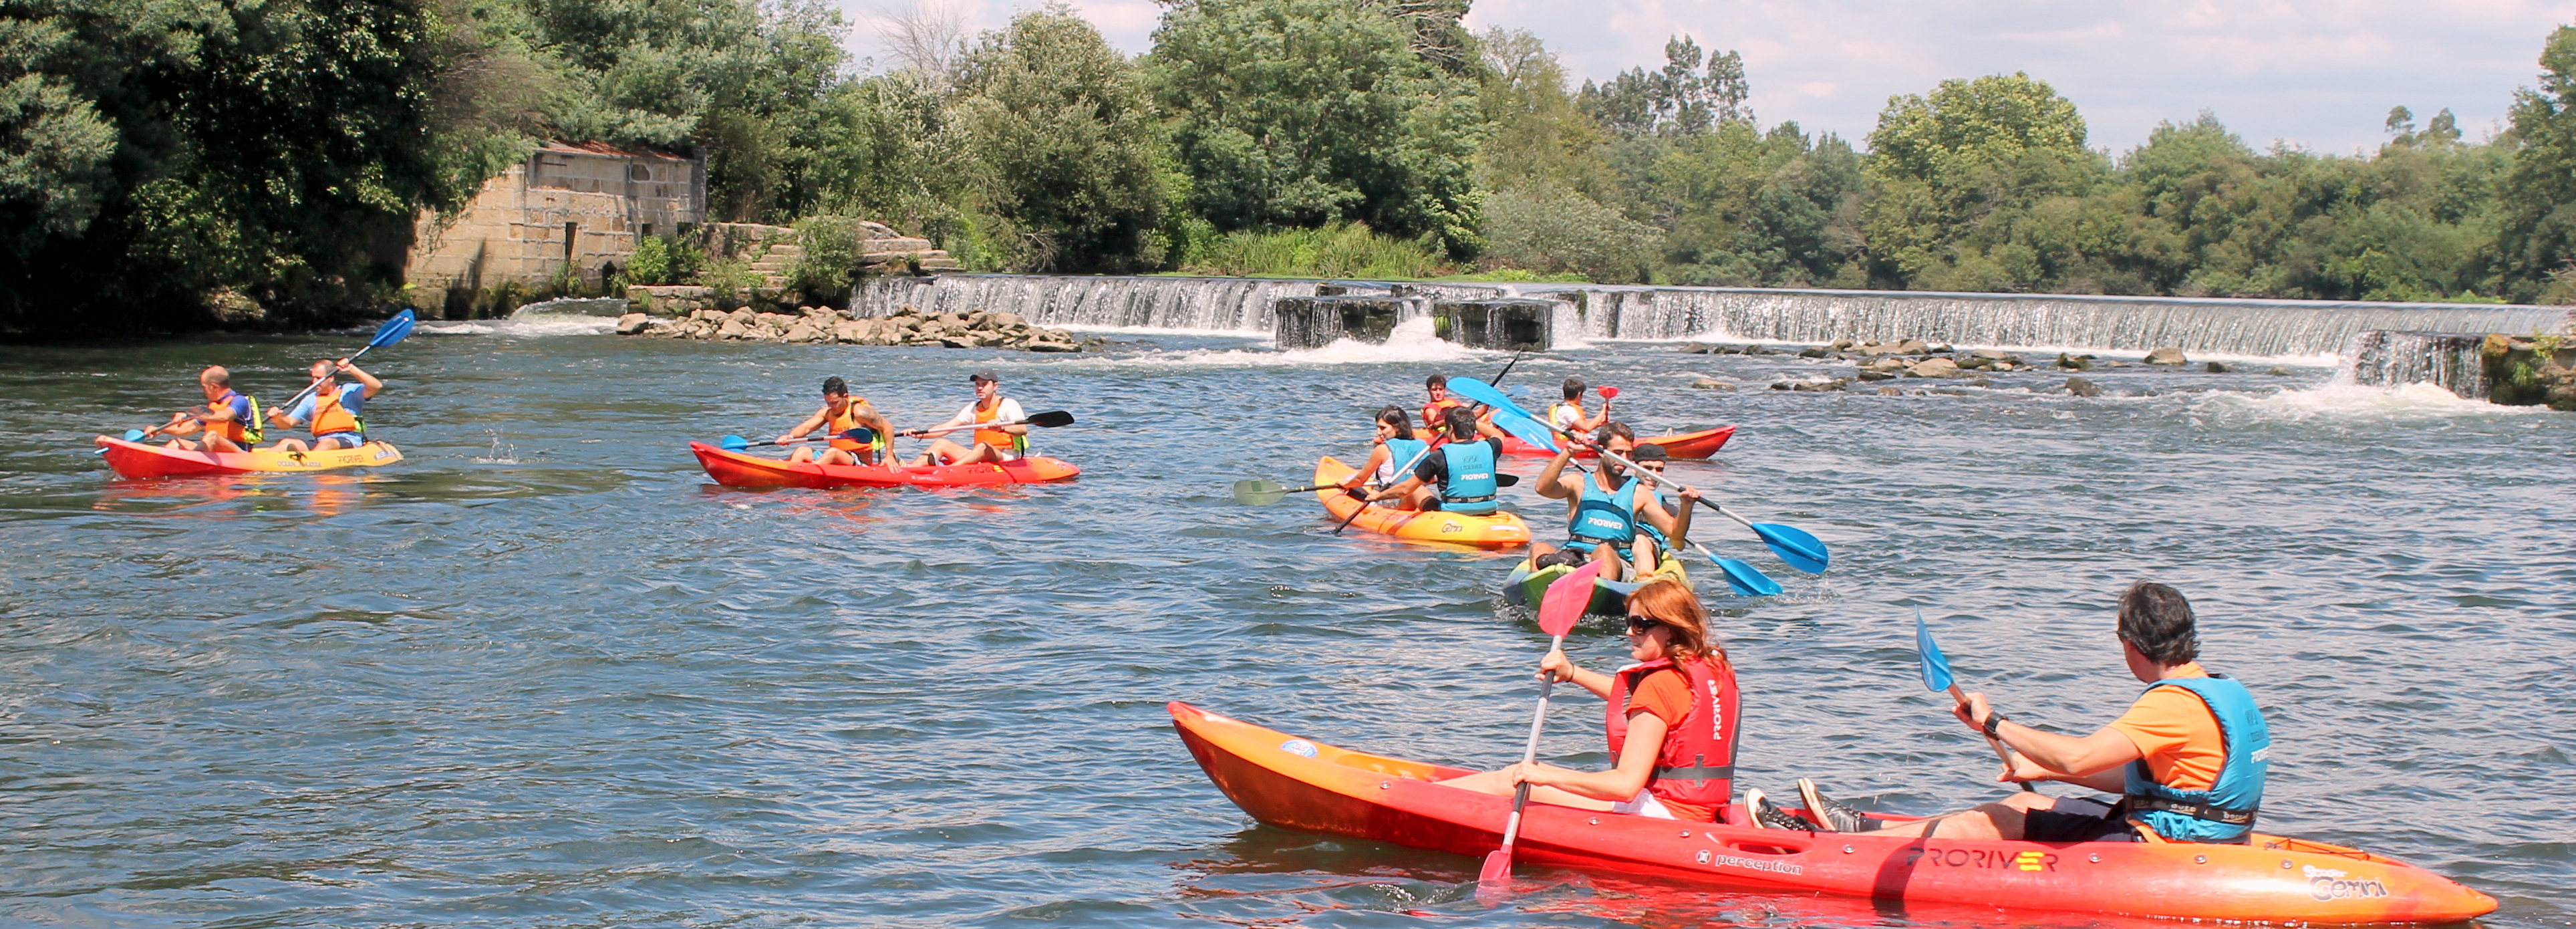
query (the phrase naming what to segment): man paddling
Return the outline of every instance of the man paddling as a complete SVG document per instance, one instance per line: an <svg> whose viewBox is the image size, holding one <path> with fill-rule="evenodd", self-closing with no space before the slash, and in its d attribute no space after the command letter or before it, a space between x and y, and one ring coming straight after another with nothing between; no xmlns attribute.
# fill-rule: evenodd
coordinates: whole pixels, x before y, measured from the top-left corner
<svg viewBox="0 0 2576 929"><path fill-rule="evenodd" d="M1609 400L1605 399L1599 414L1587 414L1582 405L1582 398L1587 389L1586 383L1578 377L1567 377L1562 385L1563 400L1549 407L1546 414L1549 425L1561 431L1577 433L1592 432L1609 422Z"/></svg>
<svg viewBox="0 0 2576 929"><path fill-rule="evenodd" d="M827 447L818 454L813 448L800 446L788 457L791 464L812 461L825 465L871 465L885 459L894 432L889 422L874 410L866 398L851 396L844 378L833 376L825 379L820 387L825 403L817 412L777 439L778 444L789 444L821 430L829 437ZM872 436L864 441L847 437L846 433L855 428L871 429Z"/></svg>
<svg viewBox="0 0 2576 929"><path fill-rule="evenodd" d="M1018 459L1025 454L1030 427L1023 422L1027 418L1018 402L1000 394L997 374L988 368L969 375L977 398L949 420L938 425L905 433L917 437L943 436L960 429L973 428L973 445L969 447L943 438L939 439L915 463L916 467L944 463L953 465L983 462L1001 463Z"/></svg>
<svg viewBox="0 0 2576 929"><path fill-rule="evenodd" d="M290 410L270 410L270 423L289 428L309 424L311 442L291 437L282 439L271 448L293 454L337 448L358 448L367 443L364 422L359 418L364 404L383 389L385 383L354 365L349 359L314 361L308 372L315 387ZM356 383L338 384L337 374L348 374Z"/></svg>
<svg viewBox="0 0 2576 929"><path fill-rule="evenodd" d="M191 410L173 413L170 422L157 431L177 438L202 432L201 439L175 438L164 445L174 449L225 453L246 451L261 439L260 407L254 399L232 389L228 370L220 366L210 366L199 373L198 383L207 403Z"/></svg>
<svg viewBox="0 0 2576 929"><path fill-rule="evenodd" d="M1447 390L1447 378L1442 374L1436 373L1428 376L1425 383L1428 400L1421 409L1424 430L1435 435L1446 432L1446 410L1464 406L1462 402L1450 396Z"/></svg>
<svg viewBox="0 0 2576 929"><path fill-rule="evenodd" d="M1384 499L1403 499L1418 488L1438 487L1438 493L1420 499L1419 509L1444 511L1464 515L1485 515L1498 511L1499 480L1496 475L1502 444L1500 437L1479 437L1479 425L1473 413L1461 405L1443 410L1447 442L1421 456L1412 473L1397 483L1369 494L1364 499L1371 504Z"/></svg>
<svg viewBox="0 0 2576 929"><path fill-rule="evenodd" d="M1667 512L1653 492L1639 492L1644 480L1625 474L1622 467L1605 455L1589 477L1565 472L1577 443L1565 441L1537 479L1537 492L1544 498L1568 501L1569 539L1558 546L1533 541L1530 549L1533 564L1561 549L1581 552L1590 560L1607 562L1604 577L1626 581L1641 563L1636 551L1637 527L1641 521L1650 523L1668 538L1686 538L1692 516L1692 503L1701 497L1695 487L1682 489L1679 514ZM1625 423L1609 422L1594 432L1593 443L1615 456L1626 457L1634 450L1634 433ZM1642 568L1652 569L1654 562L1642 562Z"/></svg>
<svg viewBox="0 0 2576 929"><path fill-rule="evenodd" d="M2269 728L2249 691L2237 681L2208 673L2197 662L2196 620L2184 596L2168 585L2139 581L2120 598L2116 629L2129 672L2148 688L2122 716L2089 736L2058 735L2012 721L1993 708L1985 694L1971 691L1953 712L1962 722L2017 754L1999 780L2020 782L2055 780L2121 796L2115 804L2074 797L2051 798L2032 792L1956 814L1875 830L1880 833L1955 839L1992 839L2049 842L2148 841L2230 844L2244 842L2253 829L2268 770ZM1803 778L1799 785L1808 805L1839 831L1856 831L1873 824L1855 810L1831 800ZM1757 822L1790 818L1775 809L1755 809ZM1747 807L1769 807L1750 795Z"/></svg>

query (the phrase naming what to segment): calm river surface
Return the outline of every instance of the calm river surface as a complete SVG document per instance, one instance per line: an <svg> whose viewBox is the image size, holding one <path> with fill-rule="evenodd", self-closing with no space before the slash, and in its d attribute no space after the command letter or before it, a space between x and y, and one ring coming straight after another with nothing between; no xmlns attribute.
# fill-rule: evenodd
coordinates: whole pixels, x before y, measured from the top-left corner
<svg viewBox="0 0 2576 929"><path fill-rule="evenodd" d="M924 926L1929 925L1895 911L1818 909L1814 901L1648 888L1559 871L1501 912L1465 900L1478 861L1257 827L1206 781L1167 724L1172 699L1352 747L1489 768L1518 755L1544 636L1496 603L1509 556L1328 536L1311 497L1244 509L1226 487L1244 476L1302 483L1318 453L1362 454L1376 404L1418 405L1427 372L1492 376L1503 358L1431 344L1279 355L1245 339L1142 334L1100 355L678 343L586 334L584 325L434 326L362 362L391 383L366 416L409 460L373 474L118 482L86 447L90 435L146 425L192 399L195 368L221 362L268 401L300 387L289 370L365 337L0 349L0 924L126 926ZM1797 576L1739 531L1699 534L1788 584L1785 597L1712 600L1749 696L1740 782L1782 794L1800 774L1901 811L1927 812L1998 796L1987 752L1923 693L1911 662L1913 609L1936 622L1958 673L2024 721L2090 732L2134 695L2109 629L2117 590L2140 577L2179 585L2202 615L2206 663L2252 684L2276 733L2266 829L2358 845L2432 867L2500 898L2496 927L2576 923L2576 686L2575 417L2332 385L2328 368L2268 375L2101 371L2104 398L2026 393L2062 377L2013 374L1968 395L1887 397L1762 390L1821 363L1626 344L1524 359L1507 383L1547 390L1569 373L1623 388L1622 415L1653 429L1741 423L1717 462L1675 468L1748 514L1809 529L1834 547L1831 574ZM901 424L945 418L984 365L1030 410L1071 409L1080 424L1040 434L1039 447L1087 469L1074 484L966 492L742 492L710 486L685 441L776 434L814 408L819 379L842 374ZM1561 699L1542 753L1600 766L1599 703ZM1605 627L1587 626L1568 647L1597 668L1622 654ZM1563 519L1522 489L1509 498L1550 538ZM1687 389L1700 374L1744 383L1734 393Z"/></svg>

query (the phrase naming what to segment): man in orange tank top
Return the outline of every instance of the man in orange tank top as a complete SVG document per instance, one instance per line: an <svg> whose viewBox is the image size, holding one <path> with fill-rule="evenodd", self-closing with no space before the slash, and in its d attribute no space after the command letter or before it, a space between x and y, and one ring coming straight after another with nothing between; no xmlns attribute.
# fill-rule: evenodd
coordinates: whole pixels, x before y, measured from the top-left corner
<svg viewBox="0 0 2576 929"><path fill-rule="evenodd" d="M832 376L822 382L823 408L777 439L778 444L788 444L821 430L828 436L827 447L818 454L811 446L799 446L788 458L791 463L814 461L827 466L871 465L879 462L890 445L894 432L889 422L874 410L866 398L852 397L843 378ZM846 433L857 428L869 429L870 437L863 440L848 437Z"/></svg>

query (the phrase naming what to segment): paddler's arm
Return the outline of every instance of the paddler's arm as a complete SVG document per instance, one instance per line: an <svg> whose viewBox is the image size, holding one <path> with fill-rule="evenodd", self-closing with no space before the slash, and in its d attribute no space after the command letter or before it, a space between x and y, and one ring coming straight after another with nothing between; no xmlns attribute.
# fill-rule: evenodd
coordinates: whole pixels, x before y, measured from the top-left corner
<svg viewBox="0 0 2576 929"><path fill-rule="evenodd" d="M822 428L826 422L826 411L819 410L817 412L787 432L780 435L776 441L784 444L809 435Z"/></svg>
<svg viewBox="0 0 2576 929"><path fill-rule="evenodd" d="M1415 489L1425 484L1418 476L1408 476L1394 485L1365 495L1365 500L1371 502L1391 498L1401 498Z"/></svg>
<svg viewBox="0 0 2576 929"><path fill-rule="evenodd" d="M1615 802L1628 800L1644 789L1651 777L1656 759L1668 730L1664 720L1641 707L1629 712L1629 730L1620 756L1612 770L1595 772L1578 771L1545 764L1515 765L1519 779L1538 785L1549 786L1596 799Z"/></svg>
<svg viewBox="0 0 2576 929"><path fill-rule="evenodd" d="M1377 472L1379 465L1392 459L1388 448L1382 443L1374 446L1370 455L1362 465L1339 485L1348 488L1356 488L1364 485L1369 477Z"/></svg>
<svg viewBox="0 0 2576 929"><path fill-rule="evenodd" d="M381 391L385 385L381 380L357 367L347 359L340 359L336 365L338 371L349 375L362 384L362 397L370 399Z"/></svg>
<svg viewBox="0 0 2576 929"><path fill-rule="evenodd" d="M942 437L963 428L967 420L961 417L952 417L951 419L930 427L909 431L906 435L923 438Z"/></svg>
<svg viewBox="0 0 2576 929"><path fill-rule="evenodd" d="M2121 767L2142 757L2137 746L2124 734L2109 726L2083 738L2054 734L2006 719L1996 727L1999 740L2019 756L2007 779L2017 774L2072 783L2109 793L2123 792L2125 779ZM1983 724L1993 710L1985 694L1971 691L1965 703L1954 706L1954 715L1982 735Z"/></svg>
<svg viewBox="0 0 2576 929"><path fill-rule="evenodd" d="M1686 546L1689 532L1694 514L1698 508L1693 504L1703 496L1697 489L1685 486L1677 495L1679 512L1662 514L1665 521L1660 527L1676 549ZM1662 513L1661 502L1657 499L1655 507L1657 512Z"/></svg>
<svg viewBox="0 0 2576 929"><path fill-rule="evenodd" d="M1559 451L1543 469L1537 479L1537 492L1545 499L1567 499L1571 496L1564 487L1563 470L1570 461L1573 449L1570 444L1560 443Z"/></svg>

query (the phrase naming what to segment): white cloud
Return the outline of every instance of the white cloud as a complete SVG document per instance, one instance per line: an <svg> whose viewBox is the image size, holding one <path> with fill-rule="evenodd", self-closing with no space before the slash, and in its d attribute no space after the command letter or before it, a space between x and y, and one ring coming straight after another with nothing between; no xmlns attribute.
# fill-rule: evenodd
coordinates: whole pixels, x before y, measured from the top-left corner
<svg viewBox="0 0 2576 929"><path fill-rule="evenodd" d="M1661 66L1663 41L1672 34L1692 34L1704 47L1742 51L1755 94L1752 103L1765 123L1794 118L1808 129L1864 138L1889 95L1924 92L1943 79L2027 70L2079 104L2096 146L2123 149L2140 143L2159 120L2187 120L2207 108L2257 147L2279 139L2329 152L2376 147L2388 108L2405 104L2422 119L2447 106L2473 134L2500 122L2516 87L2533 83L2539 46L2553 27L2576 19L2576 3L2506 0L2425 3L2415 0L2177 0L2120 4L2043 2L2039 0L1727 0L1477 0L1470 23L1532 31L1558 52L1575 80L1605 78L1633 66ZM1152 0L1078 0L1071 5L1098 27L1113 45L1132 54L1147 51L1161 7ZM974 32L998 27L1039 0L948 0ZM880 54L870 17L907 0L839 0L857 23L849 45L860 55Z"/></svg>

